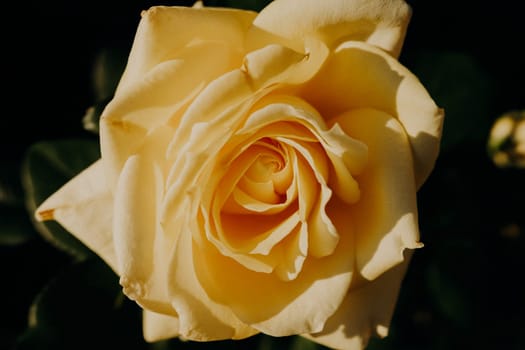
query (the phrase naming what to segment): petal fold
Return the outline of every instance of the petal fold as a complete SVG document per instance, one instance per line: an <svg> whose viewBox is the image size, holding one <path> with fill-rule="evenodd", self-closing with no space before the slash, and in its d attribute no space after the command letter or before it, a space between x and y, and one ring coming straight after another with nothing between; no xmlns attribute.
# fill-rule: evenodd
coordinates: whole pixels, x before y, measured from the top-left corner
<svg viewBox="0 0 525 350"><path fill-rule="evenodd" d="M329 48L343 41L362 41L386 50L394 56L398 56L402 46L411 13L410 7L403 0L325 0L321 2L317 0L276 0L269 4L254 20L254 34L259 32L268 33L280 38L284 44L299 50L304 38L311 37L316 37L322 40Z"/></svg>
<svg viewBox="0 0 525 350"><path fill-rule="evenodd" d="M241 51L244 46L245 34L256 15L254 12L236 9L196 8L173 6L155 6L142 13L142 17L137 30L126 69L116 93L117 97L122 90L134 85L155 66L162 62L172 59L178 56L180 50L191 43L200 41L225 43Z"/></svg>
<svg viewBox="0 0 525 350"><path fill-rule="evenodd" d="M431 172L438 154L444 114L442 109L437 106L417 77L395 59L381 50L367 44L356 42L346 42L339 46L316 76L306 84L300 95L314 106L328 120L349 110L363 108L370 108L382 111L398 119L408 135L413 155L417 187L421 186Z"/></svg>
<svg viewBox="0 0 525 350"><path fill-rule="evenodd" d="M156 313L148 310L143 310L143 331L144 339L148 342L153 342L166 339L177 337L179 334L179 321L177 316L168 315Z"/></svg>
<svg viewBox="0 0 525 350"><path fill-rule="evenodd" d="M121 278L120 279L124 294L142 306L155 312L173 314L173 310L169 304L166 285L167 263L174 247L176 238L162 229L159 218L159 207L164 189L165 172L163 162L163 154L156 151L167 145L172 133L171 128L166 127L157 129L149 134L145 143L140 152L130 157L126 162L120 175L114 197L114 212L113 226L116 254Z"/></svg>
<svg viewBox="0 0 525 350"><path fill-rule="evenodd" d="M394 312L400 288L413 251L407 251L403 262L376 279L354 290L351 290L338 310L328 321L323 331L315 334L303 335L305 337L316 342L334 349L347 350L361 350L365 348L371 336L385 337L388 333L388 328Z"/></svg>
<svg viewBox="0 0 525 350"><path fill-rule="evenodd" d="M242 339L258 333L258 331L239 320L229 307L212 301L204 290L196 276L194 263L199 254L190 234L183 234L177 242L177 247L171 260L168 285L170 300L179 317L179 333L181 337L191 340L202 341L209 341L225 339ZM189 228L195 224L186 223Z"/></svg>
<svg viewBox="0 0 525 350"><path fill-rule="evenodd" d="M194 246L194 256L195 272L201 284L211 299L221 304L228 305L239 319L264 333L275 336L283 336L304 333L318 332L322 330L325 322L337 309L346 294L353 274L354 262L353 231L348 219L348 211L345 205L335 198L328 204L328 216L332 218L341 237L333 253L321 259L308 258L302 262L300 256L308 243L301 234L293 236L297 241L290 241L291 245L285 250L295 256L287 261L292 265L283 265L285 274L278 278L271 274L258 273L245 268L233 260L220 254L215 247L206 241ZM294 268L300 268L302 263L301 273L294 277ZM301 230L308 229L304 225Z"/></svg>
<svg viewBox="0 0 525 350"><path fill-rule="evenodd" d="M416 248L422 246L419 240L419 231L417 218L416 189L412 156L409 142L404 130L398 120L383 112L369 109L362 109L348 112L334 119L347 133L367 144L369 152L369 159L366 169L356 178L360 185L362 195L360 201L349 208L355 228L356 259L357 267L366 279L371 281L403 260L403 251L407 248Z"/></svg>

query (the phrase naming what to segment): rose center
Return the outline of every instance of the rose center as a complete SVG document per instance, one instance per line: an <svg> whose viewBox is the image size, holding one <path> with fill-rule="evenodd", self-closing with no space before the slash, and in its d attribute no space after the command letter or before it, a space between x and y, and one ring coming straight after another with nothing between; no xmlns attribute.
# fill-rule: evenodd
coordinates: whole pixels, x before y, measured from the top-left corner
<svg viewBox="0 0 525 350"><path fill-rule="evenodd" d="M270 204L274 204L281 203L286 200L286 191L292 180L291 175L287 166L287 156L286 151L278 141L270 138L262 138L251 145L246 151L254 161L248 168L240 180L237 185L238 189L258 201Z"/></svg>

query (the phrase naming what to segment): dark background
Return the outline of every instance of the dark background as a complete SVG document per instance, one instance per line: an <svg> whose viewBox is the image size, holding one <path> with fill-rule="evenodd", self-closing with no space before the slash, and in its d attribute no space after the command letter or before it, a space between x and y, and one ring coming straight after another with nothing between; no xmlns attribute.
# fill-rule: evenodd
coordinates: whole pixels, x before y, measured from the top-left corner
<svg viewBox="0 0 525 350"><path fill-rule="evenodd" d="M525 109L525 27L519 1L490 2L451 0L412 0L413 15L400 61L418 75L438 104L446 109L443 147L434 172L419 193L421 235L426 247L416 252L405 280L389 337L383 341L373 341L369 349L525 349L525 289L522 285L525 267L525 169L501 169L493 165L486 152L486 143L491 124L500 115L510 110ZM29 146L38 141L77 137L96 140L96 136L83 129L81 120L87 108L98 101L92 82L92 70L97 53L106 48L129 50L142 10L154 5L191 5L191 1L84 1L40 1L10 2L4 6L2 26L2 54L3 110L1 122L3 134L0 138L0 200L22 198L24 194L19 179L20 167ZM95 314L105 312L101 306L93 308L95 297L79 287L76 292L59 287L61 297L53 299L58 308L71 298L81 310L64 316L63 325L49 332L26 333L29 308L40 291L55 276L68 273L73 258L49 244L35 233L13 243L0 246L1 299L0 328L0 348L9 349L19 338L20 348L40 349L62 347L54 339L69 333L93 346L99 341L121 343L125 337L128 345L142 348L137 309L123 301L123 311L101 323L108 328L103 331L91 321ZM94 276L94 266L83 266L79 276ZM255 340L234 343L237 348L254 348ZM228 5L236 1L207 1L208 4ZM169 349L174 343L155 344L157 349ZM262 1L246 1L243 6L260 5ZM131 329L115 326L117 321L123 324L131 323ZM72 277L71 283L80 285L86 281ZM267 341L260 349L270 349L272 345ZM70 331L75 324L85 330ZM232 343L219 343L231 349Z"/></svg>

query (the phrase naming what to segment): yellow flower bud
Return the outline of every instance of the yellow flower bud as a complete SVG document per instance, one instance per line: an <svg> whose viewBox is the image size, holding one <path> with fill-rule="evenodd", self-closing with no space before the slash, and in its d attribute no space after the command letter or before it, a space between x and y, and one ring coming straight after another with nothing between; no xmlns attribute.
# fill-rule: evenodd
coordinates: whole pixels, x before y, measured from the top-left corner
<svg viewBox="0 0 525 350"><path fill-rule="evenodd" d="M511 111L504 114L497 118L491 129L488 142L488 153L495 165L499 167L514 167L525 168L525 110L521 111Z"/></svg>

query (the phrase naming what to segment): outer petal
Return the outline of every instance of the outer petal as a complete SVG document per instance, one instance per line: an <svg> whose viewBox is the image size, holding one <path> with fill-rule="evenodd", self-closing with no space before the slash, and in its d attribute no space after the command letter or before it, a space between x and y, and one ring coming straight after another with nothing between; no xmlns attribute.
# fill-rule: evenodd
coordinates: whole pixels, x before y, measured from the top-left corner
<svg viewBox="0 0 525 350"><path fill-rule="evenodd" d="M195 43L201 41L226 43L243 53L245 34L256 14L249 11L233 9L200 8L155 6L142 13L142 18L139 24L129 59L127 67L117 90L117 94L140 81L147 72L158 64L178 57L179 50L191 43Z"/></svg>
<svg viewBox="0 0 525 350"><path fill-rule="evenodd" d="M118 175L126 159L139 149L147 132L159 125L165 125L168 120L175 126L184 110L194 97L210 82L226 72L242 65L244 36L255 14L248 11L204 8L198 9L183 7L153 7L143 13L125 71L121 79L114 98L106 108L101 118L101 143L102 157L109 172L110 181L115 184ZM209 58L212 54L214 63L209 65Z"/></svg>
<svg viewBox="0 0 525 350"><path fill-rule="evenodd" d="M151 342L177 337L179 334L179 320L177 316L173 316L162 314L157 313L147 310L143 310L143 329L144 339L149 342Z"/></svg>
<svg viewBox="0 0 525 350"><path fill-rule="evenodd" d="M113 204L113 196L106 184L102 162L99 160L72 179L40 205L36 212L37 220L56 220L70 232L103 259L113 270L118 271L112 234Z"/></svg>
<svg viewBox="0 0 525 350"><path fill-rule="evenodd" d="M371 108L383 111L399 119L409 138L413 154L417 188L421 186L431 172L438 154L443 120L443 110L437 107L432 99L416 77L396 60L383 51L366 44L355 42L346 42L340 46L327 61L316 77L307 83L301 94L308 101L328 119L352 109L359 108Z"/></svg>
<svg viewBox="0 0 525 350"><path fill-rule="evenodd" d="M121 278L120 283L123 287L123 291L130 299L135 300L141 305L155 312L175 314L169 303L166 284L167 262L174 247L175 237L165 233L160 226L158 217L159 207L162 196L165 173L163 169L162 155L157 150L165 147L172 133L170 128L160 128L147 137L147 141L139 153L130 157L126 163L119 178L115 193L113 226L116 255Z"/></svg>
<svg viewBox="0 0 525 350"><path fill-rule="evenodd" d="M400 288L401 283L404 277L412 252L407 250L404 261L375 280L368 283L355 290L350 291L340 308L328 321L323 331L315 334L303 335L307 338L334 349L349 350L361 350L365 348L370 337L374 335L385 337L394 311Z"/></svg>
<svg viewBox="0 0 525 350"><path fill-rule="evenodd" d="M396 119L383 112L367 109L350 111L333 120L346 132L368 145L369 159L367 167L357 178L361 191L361 200L349 208L356 232L355 236L357 268L366 279L372 280L402 261L404 248L420 248L417 217L416 192L410 146L403 128Z"/></svg>
<svg viewBox="0 0 525 350"><path fill-rule="evenodd" d="M276 0L263 9L254 21L254 28L251 35L260 35L260 31L273 34L278 37L291 47L297 50L301 49L304 38L315 36L321 39L329 48L343 41L353 40L366 42L384 49L397 57L401 49L411 12L409 6L402 0L282 0Z"/></svg>

